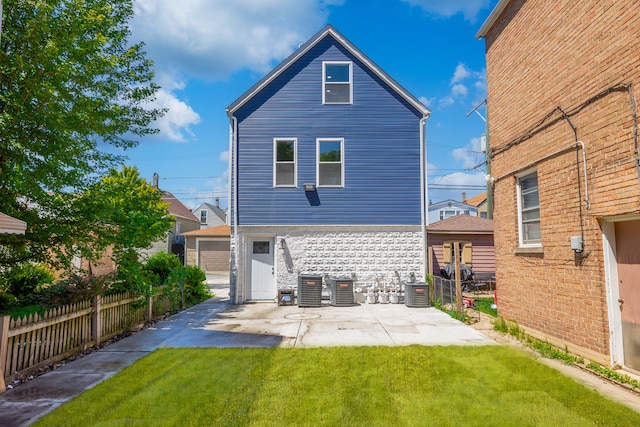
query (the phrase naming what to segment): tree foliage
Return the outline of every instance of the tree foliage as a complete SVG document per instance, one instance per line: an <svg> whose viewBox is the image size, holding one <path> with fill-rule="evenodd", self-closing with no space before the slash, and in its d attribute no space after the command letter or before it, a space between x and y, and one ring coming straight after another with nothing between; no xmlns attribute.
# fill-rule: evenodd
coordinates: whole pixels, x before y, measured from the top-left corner
<svg viewBox="0 0 640 427"><path fill-rule="evenodd" d="M52 250L60 261L64 261L71 255L70 248L89 234L95 217L88 215L83 199L78 196L108 170L121 163L121 159L110 146L125 149L136 145L136 138L156 131L148 125L165 112L150 105L158 88L153 82L152 62L146 58L142 44L128 44L130 34L128 23L133 14L132 0L4 0L2 33L0 39L0 211L28 222L25 236L0 235L0 266L29 259L47 261Z"/></svg>
<svg viewBox="0 0 640 427"><path fill-rule="evenodd" d="M161 192L143 179L136 168L124 166L120 171L112 170L98 182L93 185L82 195L81 200L87 211L94 212L94 227L91 232L92 236L88 243L87 253L93 249L90 257L95 259L101 256L104 249L111 246L115 263L120 267L129 262L137 262L137 250L149 248L152 244L166 236L173 222L168 210L169 204L163 201Z"/></svg>

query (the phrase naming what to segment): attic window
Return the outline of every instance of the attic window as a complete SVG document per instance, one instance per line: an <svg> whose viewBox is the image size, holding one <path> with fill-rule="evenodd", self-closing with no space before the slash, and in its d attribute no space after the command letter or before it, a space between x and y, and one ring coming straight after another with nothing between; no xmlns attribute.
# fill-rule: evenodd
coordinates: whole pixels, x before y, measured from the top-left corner
<svg viewBox="0 0 640 427"><path fill-rule="evenodd" d="M323 62L323 104L352 104L352 66L351 62Z"/></svg>

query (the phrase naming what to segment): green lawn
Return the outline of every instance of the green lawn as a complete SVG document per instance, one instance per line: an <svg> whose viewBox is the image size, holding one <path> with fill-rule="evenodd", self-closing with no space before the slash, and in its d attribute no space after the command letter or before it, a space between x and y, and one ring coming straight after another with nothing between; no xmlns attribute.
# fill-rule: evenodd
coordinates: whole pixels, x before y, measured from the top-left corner
<svg viewBox="0 0 640 427"><path fill-rule="evenodd" d="M602 397L514 348L497 346L467 347L409 347L356 347L273 349L160 349L41 419L35 426L456 426L640 426L640 414Z"/></svg>

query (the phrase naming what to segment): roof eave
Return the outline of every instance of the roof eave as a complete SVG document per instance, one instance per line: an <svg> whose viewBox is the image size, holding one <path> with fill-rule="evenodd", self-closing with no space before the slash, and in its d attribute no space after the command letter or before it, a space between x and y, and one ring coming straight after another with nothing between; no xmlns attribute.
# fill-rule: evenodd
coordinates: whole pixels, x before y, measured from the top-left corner
<svg viewBox="0 0 640 427"><path fill-rule="evenodd" d="M500 0L499 2L488 17L476 34L475 38L480 39L485 37L488 32L493 26L497 20L511 0Z"/></svg>

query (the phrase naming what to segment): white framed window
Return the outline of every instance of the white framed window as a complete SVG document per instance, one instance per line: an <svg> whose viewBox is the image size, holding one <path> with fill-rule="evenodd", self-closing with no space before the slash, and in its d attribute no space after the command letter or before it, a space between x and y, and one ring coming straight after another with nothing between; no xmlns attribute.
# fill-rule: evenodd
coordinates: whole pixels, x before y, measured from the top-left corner
<svg viewBox="0 0 640 427"><path fill-rule="evenodd" d="M273 182L274 187L295 187L297 184L297 138L274 138L274 171Z"/></svg>
<svg viewBox="0 0 640 427"><path fill-rule="evenodd" d="M522 247L541 247L541 235L540 212L538 189L538 183L537 170L529 171L516 177L518 212L519 244Z"/></svg>
<svg viewBox="0 0 640 427"><path fill-rule="evenodd" d="M322 139L317 139L317 174L316 181L319 187L344 187L344 138L324 138Z"/></svg>
<svg viewBox="0 0 640 427"><path fill-rule="evenodd" d="M323 83L322 87L323 91L322 99L324 104L351 104L353 99L352 82L352 62L341 62L325 61L323 64L323 71L322 75Z"/></svg>
<svg viewBox="0 0 640 427"><path fill-rule="evenodd" d="M205 223L207 223L207 210L201 210L200 213L200 222L204 224Z"/></svg>

